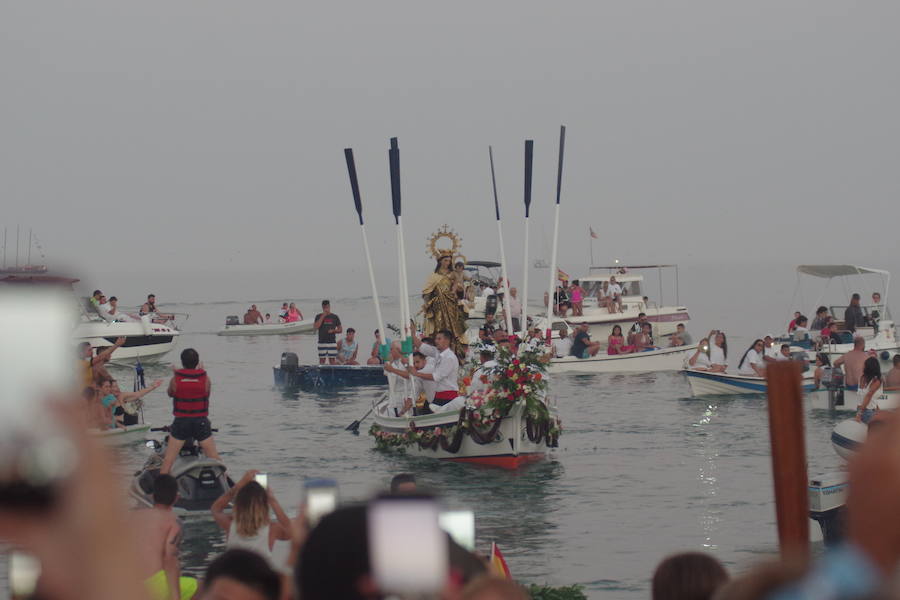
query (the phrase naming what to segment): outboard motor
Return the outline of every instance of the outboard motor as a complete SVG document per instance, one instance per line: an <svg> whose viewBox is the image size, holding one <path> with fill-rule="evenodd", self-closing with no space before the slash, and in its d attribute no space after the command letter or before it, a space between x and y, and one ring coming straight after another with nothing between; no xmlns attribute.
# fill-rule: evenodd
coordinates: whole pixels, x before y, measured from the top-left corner
<svg viewBox="0 0 900 600"><path fill-rule="evenodd" d="M291 352L283 352L281 356L281 361L280 365L281 369L291 371L296 371L299 367L299 363L298 354Z"/></svg>
<svg viewBox="0 0 900 600"><path fill-rule="evenodd" d="M498 299L497 295L491 295L486 298L485 311L485 315L492 315L496 314L497 309L498 305Z"/></svg>
<svg viewBox="0 0 900 600"><path fill-rule="evenodd" d="M826 376L823 380L829 395L829 408L833 409L838 406L844 406L845 399L844 396L844 375L840 367L825 369Z"/></svg>
<svg viewBox="0 0 900 600"><path fill-rule="evenodd" d="M226 324L227 326L238 325L240 324L239 319L239 317L235 315L228 315L230 316L226 316Z"/></svg>

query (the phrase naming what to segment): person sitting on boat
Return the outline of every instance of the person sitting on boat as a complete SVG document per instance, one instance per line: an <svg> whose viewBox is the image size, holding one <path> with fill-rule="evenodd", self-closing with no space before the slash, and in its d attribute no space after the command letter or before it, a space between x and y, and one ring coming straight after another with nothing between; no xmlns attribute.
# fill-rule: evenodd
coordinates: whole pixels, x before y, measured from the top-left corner
<svg viewBox="0 0 900 600"><path fill-rule="evenodd" d="M873 292L871 297L872 299L872 309L868 317L868 324L874 328L877 333L880 316L881 296L879 292Z"/></svg>
<svg viewBox="0 0 900 600"><path fill-rule="evenodd" d="M243 321L245 325L253 325L264 324L264 319L262 315L258 309L257 310L257 305L253 304L248 310L243 317Z"/></svg>
<svg viewBox="0 0 900 600"><path fill-rule="evenodd" d="M109 297L109 314L113 317L115 321L124 322L133 321L132 317L131 317L123 312L118 308L118 300L116 296Z"/></svg>
<svg viewBox="0 0 900 600"><path fill-rule="evenodd" d="M710 348L709 340L706 338L702 338L699 343L694 354L688 359L688 365L690 369L701 371L706 371L710 370L711 365L709 352Z"/></svg>
<svg viewBox="0 0 900 600"><path fill-rule="evenodd" d="M156 303L156 299L155 294L150 293L147 297L147 300L141 307L139 311L139 315L143 316L144 315L152 314L157 312Z"/></svg>
<svg viewBox="0 0 900 600"><path fill-rule="evenodd" d="M117 427L124 429L124 420L114 417L114 410L118 405L116 397L112 392L112 378L104 378L98 384L98 395L100 406L101 417L98 423L98 428L102 430L109 429L113 429Z"/></svg>
<svg viewBox="0 0 900 600"><path fill-rule="evenodd" d="M884 391L891 391L900 390L900 354L894 354L892 362L893 365L884 378Z"/></svg>
<svg viewBox="0 0 900 600"><path fill-rule="evenodd" d="M851 297L850 305L846 307L844 314L844 329L851 332L856 332L856 328L865 326L866 322L860 306L860 295L857 293L853 293Z"/></svg>
<svg viewBox="0 0 900 600"><path fill-rule="evenodd" d="M872 399L877 391L882 387L882 379L879 360L875 357L868 357L864 362L863 371L858 384L857 393L860 400L857 412L854 418L857 422L868 423L874 414L878 407L872 404Z"/></svg>
<svg viewBox="0 0 900 600"><path fill-rule="evenodd" d="M634 348L634 352L642 352L646 351L657 350L658 348L654 343L652 335L652 329L650 323L646 321L643 325L640 333L631 335L631 342Z"/></svg>
<svg viewBox="0 0 900 600"><path fill-rule="evenodd" d="M337 341L337 360L338 364L347 365L358 365L357 359L358 349L358 344L355 339L355 329L351 327L346 330L345 338Z"/></svg>
<svg viewBox="0 0 900 600"><path fill-rule="evenodd" d="M642 332L644 324L649 324L649 322L646 313L640 312L638 315L637 320L631 327L629 330L629 338L634 334L638 334Z"/></svg>
<svg viewBox="0 0 900 600"><path fill-rule="evenodd" d="M794 330L792 336L793 340L797 342L804 342L809 340L810 333L808 327L808 318L802 315L797 318Z"/></svg>
<svg viewBox="0 0 900 600"><path fill-rule="evenodd" d="M116 400L113 415L116 419L120 419L124 426L134 425L138 423L137 409L140 405L139 401L145 396L159 387L163 382L163 380L158 380L141 390L134 392L122 392L116 379L111 379L111 392L115 397Z"/></svg>
<svg viewBox="0 0 900 600"><path fill-rule="evenodd" d="M370 356L367 360L367 365L379 365L384 363L380 355L380 348L382 344L380 332L377 328L374 332L374 336L375 340L371 349Z"/></svg>
<svg viewBox="0 0 900 600"><path fill-rule="evenodd" d="M95 311L99 313L99 307L101 303L101 299L103 295L102 291L98 289L94 290L90 299L89 300L90 305Z"/></svg>
<svg viewBox="0 0 900 600"><path fill-rule="evenodd" d="M174 419L171 425L163 462L160 471L161 475L169 473L186 440L193 439L199 444L206 457L216 460L220 460L212 433L212 427L208 417L211 386L210 378L200 362L198 352L192 348L187 348L181 352L182 369L175 369L168 386L168 394L173 400L173 413Z"/></svg>
<svg viewBox="0 0 900 600"><path fill-rule="evenodd" d="M287 322L287 319L289 311L289 307L287 302L284 302L280 310L279 311L278 316L279 322Z"/></svg>
<svg viewBox="0 0 900 600"><path fill-rule="evenodd" d="M295 303L291 302L289 306L287 314L285 318L285 322L289 323L298 322L303 320L303 316L301 311L297 308Z"/></svg>
<svg viewBox="0 0 900 600"><path fill-rule="evenodd" d="M787 334L792 334L797 325L797 321L802 314L800 311L795 311L793 315L793 319L789 322L787 330Z"/></svg>
<svg viewBox="0 0 900 600"><path fill-rule="evenodd" d="M676 333L682 340L685 345L692 345L693 342L692 337L687 331L684 323L678 323L676 327Z"/></svg>
<svg viewBox="0 0 900 600"><path fill-rule="evenodd" d="M572 353L573 338L569 334L568 328L566 326L562 326L559 330L559 338L553 345L553 356L560 358L570 356ZM538 331L538 336L540 339L540 334Z"/></svg>
<svg viewBox="0 0 900 600"><path fill-rule="evenodd" d="M710 333L708 338L711 342L709 346L709 353L711 365L709 370L715 372L725 372L727 369L727 352L728 352L726 335L723 331L713 329Z"/></svg>
<svg viewBox="0 0 900 600"><path fill-rule="evenodd" d="M757 338L745 352L740 361L738 367L738 375L764 377L765 373L764 365L762 357L764 352L764 341Z"/></svg>
<svg viewBox="0 0 900 600"><path fill-rule="evenodd" d="M821 352L816 354L814 376L814 388L819 389L824 384L828 384L831 380L831 364L827 354Z"/></svg>
<svg viewBox="0 0 900 600"><path fill-rule="evenodd" d="M854 345L853 349L834 361L834 367L843 367L844 371L844 385L846 390L855 391L859 384L863 371L864 364L869 355L865 351L865 340L860 336L856 336L853 341Z"/></svg>
<svg viewBox="0 0 900 600"><path fill-rule="evenodd" d="M573 340L571 354L579 358L586 358L596 356L600 349L600 342L595 342L591 341L588 331L589 327L587 323L580 323L577 327Z"/></svg>
<svg viewBox="0 0 900 600"><path fill-rule="evenodd" d="M608 337L607 355L612 355L625 354L634 352L634 347L631 345L626 345L621 326L617 324L613 326L611 333Z"/></svg>
<svg viewBox="0 0 900 600"><path fill-rule="evenodd" d="M775 361L783 361L792 360L790 348L790 344L785 343L780 346L778 355Z"/></svg>
<svg viewBox="0 0 900 600"><path fill-rule="evenodd" d="M622 312L621 303L623 293L623 289L616 281L615 276L610 277L607 292L609 298L607 305L610 313Z"/></svg>
<svg viewBox="0 0 900 600"><path fill-rule="evenodd" d="M819 306L816 310L816 314L809 329L815 331L821 331L826 328L829 318L827 306Z"/></svg>
<svg viewBox="0 0 900 600"><path fill-rule="evenodd" d="M439 412L459 409L465 404L465 398L459 396L458 387L459 360L451 347L453 340L453 334L448 330L442 329L435 336L435 346L431 346L423 341L418 341L418 350L425 356L431 357L435 361L434 372L426 373L418 369L413 365L409 367L410 375L435 382L435 396L429 408L434 412ZM416 336L413 343L417 341Z"/></svg>
<svg viewBox="0 0 900 600"><path fill-rule="evenodd" d="M669 347L678 347L686 345L681 336L676 333L671 335Z"/></svg>
<svg viewBox="0 0 900 600"><path fill-rule="evenodd" d="M101 367L111 356L116 350L124 345L126 337L118 337L114 344L103 349L98 349L96 357L89 342L81 342L78 346L78 351L80 359L79 370L81 379L81 383L84 387L89 386L93 386L95 382L95 367Z"/></svg>
<svg viewBox="0 0 900 600"><path fill-rule="evenodd" d="M766 362L774 362L778 360L780 349L776 346L774 338L771 334L766 334L763 339L764 344L763 361Z"/></svg>
<svg viewBox="0 0 900 600"><path fill-rule="evenodd" d="M400 342L396 341L390 344L389 359L383 364L384 372L390 383L390 395L388 405L389 410L393 412L393 416L400 416L406 407L407 401L412 395L409 373L401 347Z"/></svg>

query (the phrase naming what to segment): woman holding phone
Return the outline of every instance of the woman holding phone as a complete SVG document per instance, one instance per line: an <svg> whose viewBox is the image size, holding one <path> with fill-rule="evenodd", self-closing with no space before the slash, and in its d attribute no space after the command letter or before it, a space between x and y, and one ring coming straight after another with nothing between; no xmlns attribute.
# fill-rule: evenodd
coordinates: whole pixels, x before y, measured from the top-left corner
<svg viewBox="0 0 900 600"><path fill-rule="evenodd" d="M291 523L276 498L271 488L266 485L265 475L251 469L229 490L217 499L211 508L214 520L226 533L226 549L239 548L254 551L271 561L273 547L276 540L291 540ZM233 509L230 515L225 513L226 507L234 499ZM276 520L270 520L270 509L274 512Z"/></svg>

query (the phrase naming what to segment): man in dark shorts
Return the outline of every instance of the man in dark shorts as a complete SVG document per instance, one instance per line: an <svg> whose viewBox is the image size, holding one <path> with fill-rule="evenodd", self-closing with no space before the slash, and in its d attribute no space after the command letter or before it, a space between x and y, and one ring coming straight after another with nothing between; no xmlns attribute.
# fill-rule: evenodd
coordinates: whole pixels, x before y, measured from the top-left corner
<svg viewBox="0 0 900 600"><path fill-rule="evenodd" d="M330 300L322 300L322 312L316 315L314 324L314 328L318 333L318 355L320 364L325 364L327 357L329 364L336 364L337 350L336 335L343 331L340 319L337 315L331 312L330 304Z"/></svg>
<svg viewBox="0 0 900 600"><path fill-rule="evenodd" d="M182 369L176 369L168 387L168 395L173 398L173 414L175 418L171 425L166 451L160 473L168 474L186 441L194 438L208 458L220 460L212 434L212 428L208 416L209 400L211 385L209 378L199 361L199 355L195 349L187 348L181 354Z"/></svg>

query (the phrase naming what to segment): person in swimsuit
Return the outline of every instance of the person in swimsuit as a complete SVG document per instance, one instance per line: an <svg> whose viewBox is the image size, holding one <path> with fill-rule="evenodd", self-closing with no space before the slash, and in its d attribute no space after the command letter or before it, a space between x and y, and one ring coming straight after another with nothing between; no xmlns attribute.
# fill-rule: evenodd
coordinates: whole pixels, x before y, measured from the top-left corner
<svg viewBox="0 0 900 600"><path fill-rule="evenodd" d="M878 408L873 401L874 396L882 386L882 379L879 361L876 357L868 357L864 363L862 376L860 377L857 392L858 397L860 401L857 412L854 418L857 422L868 423Z"/></svg>

